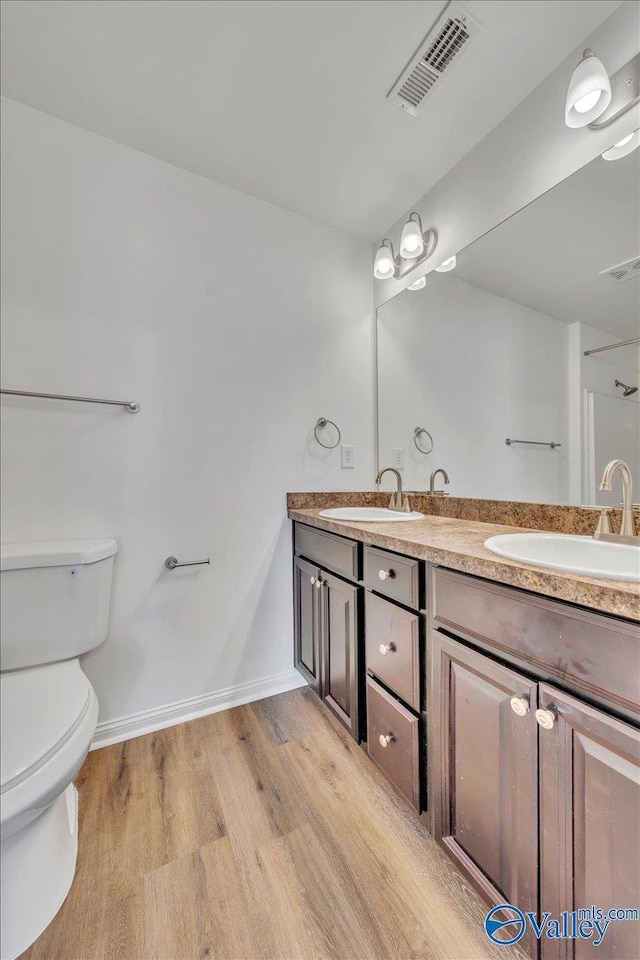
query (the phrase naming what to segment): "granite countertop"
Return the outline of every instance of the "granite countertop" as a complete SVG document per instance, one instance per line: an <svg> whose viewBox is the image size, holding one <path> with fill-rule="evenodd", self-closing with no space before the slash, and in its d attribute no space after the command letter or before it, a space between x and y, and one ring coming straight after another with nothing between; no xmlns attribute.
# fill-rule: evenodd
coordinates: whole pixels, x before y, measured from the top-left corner
<svg viewBox="0 0 640 960"><path fill-rule="evenodd" d="M340 535L460 571L603 612L636 621L640 621L640 585L623 581L597 579L537 567L499 557L486 549L483 544L488 537L500 534L523 532L530 528L435 516L413 521L374 523L338 521L320 517L320 509L296 508L289 506L288 515L291 519Z"/></svg>

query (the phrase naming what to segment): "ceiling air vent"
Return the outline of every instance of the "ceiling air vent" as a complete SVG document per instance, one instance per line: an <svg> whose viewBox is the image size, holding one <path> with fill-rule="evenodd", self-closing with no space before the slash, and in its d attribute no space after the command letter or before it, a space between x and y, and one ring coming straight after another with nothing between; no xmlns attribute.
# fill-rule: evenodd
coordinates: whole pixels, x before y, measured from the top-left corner
<svg viewBox="0 0 640 960"><path fill-rule="evenodd" d="M600 272L600 276L607 279L610 283L615 284L629 280L640 276L640 257L635 257L625 262L612 267L604 271Z"/></svg>
<svg viewBox="0 0 640 960"><path fill-rule="evenodd" d="M480 28L457 3L449 3L389 93L387 97L412 116L417 116L427 97L443 80L453 68L478 34Z"/></svg>

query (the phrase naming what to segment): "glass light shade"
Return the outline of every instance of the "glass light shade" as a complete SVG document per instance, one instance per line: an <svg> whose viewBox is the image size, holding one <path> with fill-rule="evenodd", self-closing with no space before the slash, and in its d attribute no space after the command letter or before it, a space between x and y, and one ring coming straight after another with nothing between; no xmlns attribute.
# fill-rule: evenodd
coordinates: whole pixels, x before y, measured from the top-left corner
<svg viewBox="0 0 640 960"><path fill-rule="evenodd" d="M373 273L376 279L388 279L394 276L395 266L393 252L392 248L383 242L378 249L375 256Z"/></svg>
<svg viewBox="0 0 640 960"><path fill-rule="evenodd" d="M586 126L600 116L606 109L611 101L611 88L609 76L601 61L590 51L585 51L585 55L573 72L568 88L565 107L565 122L568 127L575 128Z"/></svg>
<svg viewBox="0 0 640 960"><path fill-rule="evenodd" d="M420 224L411 218L405 224L402 231L400 243L400 255L406 259L413 259L421 255L424 250L424 243Z"/></svg>
<svg viewBox="0 0 640 960"><path fill-rule="evenodd" d="M436 272L448 272L452 270L456 267L457 263L457 259L456 255L454 255L442 262L439 266L435 267Z"/></svg>
<svg viewBox="0 0 640 960"><path fill-rule="evenodd" d="M426 285L427 280L425 275L409 285L406 289L415 291L416 290L423 289Z"/></svg>
<svg viewBox="0 0 640 960"><path fill-rule="evenodd" d="M623 138L602 154L603 159L610 161L619 159L627 155L640 146L640 129Z"/></svg>

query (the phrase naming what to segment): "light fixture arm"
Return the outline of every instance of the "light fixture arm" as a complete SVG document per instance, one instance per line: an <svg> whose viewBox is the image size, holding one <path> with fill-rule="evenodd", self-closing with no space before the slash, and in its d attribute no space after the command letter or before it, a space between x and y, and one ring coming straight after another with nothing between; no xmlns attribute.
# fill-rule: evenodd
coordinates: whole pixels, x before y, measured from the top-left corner
<svg viewBox="0 0 640 960"><path fill-rule="evenodd" d="M611 86L612 96L610 104L601 116L589 124L590 129L600 129L605 128L624 115L635 106L640 103L640 54L637 54L611 77Z"/></svg>

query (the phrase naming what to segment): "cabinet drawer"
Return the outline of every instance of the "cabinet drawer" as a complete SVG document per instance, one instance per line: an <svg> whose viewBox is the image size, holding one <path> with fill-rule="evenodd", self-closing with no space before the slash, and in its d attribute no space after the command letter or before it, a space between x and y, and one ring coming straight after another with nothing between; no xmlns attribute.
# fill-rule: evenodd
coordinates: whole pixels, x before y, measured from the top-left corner
<svg viewBox="0 0 640 960"><path fill-rule="evenodd" d="M355 581L359 580L360 571L359 556L359 543L333 535L312 527L296 523L294 536L295 552L315 562L320 566Z"/></svg>
<svg viewBox="0 0 640 960"><path fill-rule="evenodd" d="M420 561L404 557L370 546L365 546L365 582L369 588L385 595L415 609L420 607Z"/></svg>
<svg viewBox="0 0 640 960"><path fill-rule="evenodd" d="M418 615L409 612L384 599L367 592L365 606L366 665L368 670L376 676L416 711L420 711L420 684L419 651L420 619Z"/></svg>
<svg viewBox="0 0 640 960"><path fill-rule="evenodd" d="M368 753L416 810L420 808L419 737L419 720L398 702L371 678L367 676L367 709Z"/></svg>
<svg viewBox="0 0 640 960"><path fill-rule="evenodd" d="M512 663L525 662L541 680L557 679L585 692L592 699L615 707L634 719L640 712L639 694L640 680L638 653L640 646L640 627L636 624L586 610L519 590L436 567L431 579L433 591L430 603L434 624L499 654Z"/></svg>

